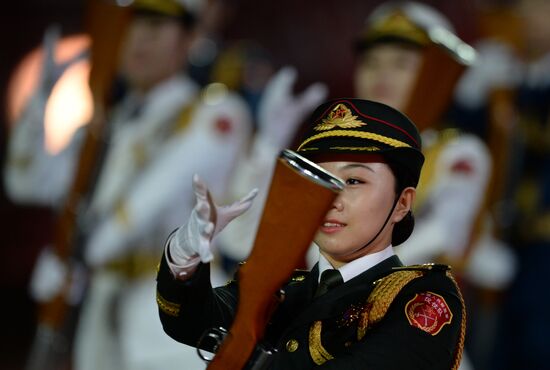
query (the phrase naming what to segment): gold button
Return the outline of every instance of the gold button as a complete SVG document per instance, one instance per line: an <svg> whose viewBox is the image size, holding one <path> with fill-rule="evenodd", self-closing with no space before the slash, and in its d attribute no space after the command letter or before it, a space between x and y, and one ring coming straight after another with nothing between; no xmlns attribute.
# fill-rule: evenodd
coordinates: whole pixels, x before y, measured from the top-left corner
<svg viewBox="0 0 550 370"><path fill-rule="evenodd" d="M292 281L299 282L303 281L305 278L305 276L303 275L299 275L294 277L293 276Z"/></svg>
<svg viewBox="0 0 550 370"><path fill-rule="evenodd" d="M298 341L294 339L289 339L286 344L286 348L288 352L294 352L298 349L299 345Z"/></svg>

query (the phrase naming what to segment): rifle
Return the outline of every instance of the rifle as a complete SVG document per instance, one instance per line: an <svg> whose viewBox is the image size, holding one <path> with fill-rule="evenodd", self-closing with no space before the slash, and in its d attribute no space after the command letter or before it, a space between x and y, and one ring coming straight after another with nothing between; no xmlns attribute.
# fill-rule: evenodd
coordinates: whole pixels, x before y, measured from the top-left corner
<svg viewBox="0 0 550 370"><path fill-rule="evenodd" d="M449 105L456 83L466 68L474 62L476 55L476 51L448 30L440 27L436 27L426 30L431 42L424 51L423 60L421 67L413 88L413 92L403 112L418 126L419 131L436 125Z"/></svg>
<svg viewBox="0 0 550 370"><path fill-rule="evenodd" d="M252 251L247 261L238 271L239 281L239 301L234 321L228 334L223 330L217 330L209 336L223 341L209 365L208 370L241 370L247 365L257 369L264 365L270 352L255 347L263 336L265 328L278 301L283 299L284 293L276 294L303 259L315 233L336 196L345 187L343 182L315 164L289 150L285 150L278 158L267 200ZM277 263L277 267L273 268L273 263Z"/></svg>
<svg viewBox="0 0 550 370"><path fill-rule="evenodd" d="M67 298L71 284L72 269L79 254L77 247L78 229L78 212L88 192L99 163L100 152L102 147L102 134L105 128L105 118L110 96L111 87L118 65L118 51L130 14L129 9L120 7L106 0L89 0L87 7L87 29L92 39L91 54L91 67L89 83L93 98L94 110L92 120L88 125L83 145L81 149L75 176L65 202L57 218L54 233L54 251L68 267L67 280L61 292L51 301L41 305L39 309L37 330L26 366L27 370L44 369L59 369L66 360L69 345L67 335L67 319L73 309L68 303Z"/></svg>
<svg viewBox="0 0 550 370"><path fill-rule="evenodd" d="M477 56L475 49L444 28L435 27L426 31L431 42L424 51L423 62L413 88L413 93L406 105L404 112L416 124L420 131L427 128L436 127L450 103L457 82L467 67L473 64ZM459 261L452 261L455 267L463 267L471 251L472 243L468 243L466 250ZM479 221L484 214L480 211L476 216L474 227L476 231L472 232L471 238L477 233L477 229L480 225Z"/></svg>

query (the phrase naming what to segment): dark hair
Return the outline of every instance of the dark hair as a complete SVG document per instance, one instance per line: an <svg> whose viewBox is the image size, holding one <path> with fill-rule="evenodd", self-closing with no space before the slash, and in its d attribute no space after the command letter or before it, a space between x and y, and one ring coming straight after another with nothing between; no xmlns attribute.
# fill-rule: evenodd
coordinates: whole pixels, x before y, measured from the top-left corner
<svg viewBox="0 0 550 370"><path fill-rule="evenodd" d="M395 192L397 196L400 195L403 190L408 187L416 187L416 182L413 175L402 165L396 162L388 161L388 165L393 173L395 180Z"/></svg>

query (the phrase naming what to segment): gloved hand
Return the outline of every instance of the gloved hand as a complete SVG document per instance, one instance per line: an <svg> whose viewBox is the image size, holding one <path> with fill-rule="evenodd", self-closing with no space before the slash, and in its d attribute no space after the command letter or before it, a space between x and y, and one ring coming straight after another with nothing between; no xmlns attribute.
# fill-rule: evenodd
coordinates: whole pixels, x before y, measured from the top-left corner
<svg viewBox="0 0 550 370"><path fill-rule="evenodd" d="M311 85L299 95L293 95L292 90L297 77L297 71L292 67L285 67L276 73L268 83L258 109L259 131L259 135L266 140L278 150L285 148L289 145L304 118L308 114L328 96L328 89L323 83L315 83Z"/></svg>
<svg viewBox="0 0 550 370"><path fill-rule="evenodd" d="M519 84L524 74L524 67L519 59L507 45L503 43L491 40L483 40L475 45L477 52L477 57L473 65L468 68L458 83L455 95L456 100L467 108L476 108L486 103L489 93L496 88L513 88Z"/></svg>
<svg viewBox="0 0 550 370"><path fill-rule="evenodd" d="M45 247L39 255L36 261L30 280L30 293L32 298L36 301L42 303L47 302L51 300L60 293L65 281L67 273L67 269L65 265L53 251L50 247Z"/></svg>
<svg viewBox="0 0 550 370"><path fill-rule="evenodd" d="M81 304L87 283L87 271L81 263L77 262L71 263L70 267L57 256L51 247L47 246L42 251L38 257L30 280L30 295L36 301L42 303L49 302L60 294L64 290L63 294L66 302L72 305Z"/></svg>
<svg viewBox="0 0 550 370"><path fill-rule="evenodd" d="M169 247L171 262L175 265L189 270L195 266L201 261L204 263L210 262L213 258L212 249L212 240L228 223L248 210L257 194L258 190L254 189L241 199L227 206L222 206L216 205L213 201L206 185L201 180L196 173L193 178L193 186L196 199L196 204L190 215L188 222L177 230L173 239Z"/></svg>

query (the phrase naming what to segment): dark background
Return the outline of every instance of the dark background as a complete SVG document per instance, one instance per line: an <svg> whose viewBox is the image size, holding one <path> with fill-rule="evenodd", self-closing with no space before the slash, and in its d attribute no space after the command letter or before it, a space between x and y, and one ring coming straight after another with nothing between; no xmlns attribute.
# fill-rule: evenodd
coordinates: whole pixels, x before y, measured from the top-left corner
<svg viewBox="0 0 550 370"><path fill-rule="evenodd" d="M351 46L367 15L381 1L365 0L309 0L305 1L287 0L270 1L232 0L234 15L223 34L227 40L246 39L256 41L270 51L276 66L293 65L298 69L299 77L296 89L301 89L314 81L323 81L329 85L331 97L352 95L352 84L353 56ZM38 252L51 237L53 215L49 209L26 206L16 206L8 201L0 184L0 218L1 222L0 247L0 285L2 297L0 308L0 369L18 369L22 368L35 325L35 306L29 299L27 289L29 276ZM81 32L83 28L85 0L23 0L15 2L7 0L0 15L0 163L4 160L6 139L9 129L5 110L6 89L11 74L19 61L34 48L40 45L45 28L52 23L60 23L63 35ZM475 40L477 33L473 0L461 1L450 0L446 1L425 1L446 14L456 26L458 35L467 41Z"/></svg>

